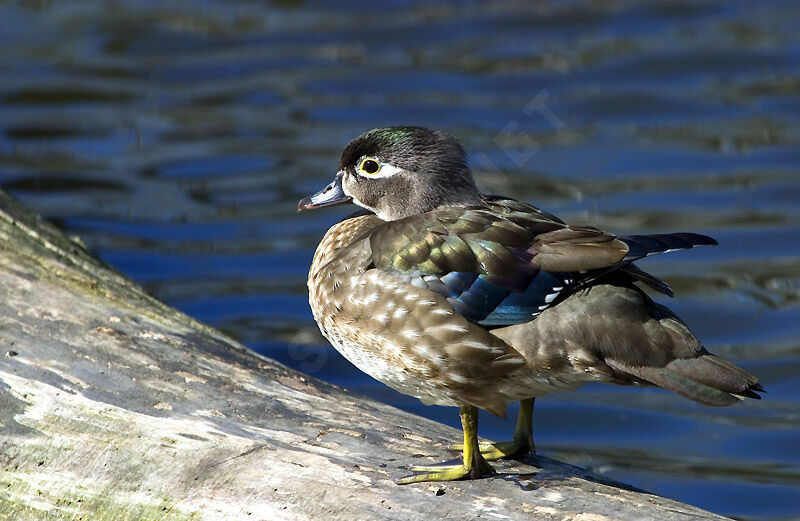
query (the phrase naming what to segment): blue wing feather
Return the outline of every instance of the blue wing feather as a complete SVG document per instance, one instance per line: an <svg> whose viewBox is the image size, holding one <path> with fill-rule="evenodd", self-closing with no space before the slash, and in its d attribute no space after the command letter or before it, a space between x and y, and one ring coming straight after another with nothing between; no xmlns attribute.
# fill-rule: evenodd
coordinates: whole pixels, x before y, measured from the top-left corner
<svg viewBox="0 0 800 521"><path fill-rule="evenodd" d="M440 277L428 275L418 276L426 279L428 288L445 296L457 312L469 320L485 326L500 326L524 323L531 320L554 302L570 282L568 274L537 271L523 291L516 292L510 291L493 282L489 277L467 272L452 272ZM434 277L439 284L433 284Z"/></svg>
<svg viewBox="0 0 800 521"><path fill-rule="evenodd" d="M476 277L469 285L465 286L461 292L451 295L448 300L458 312L471 321L480 323L481 320L486 318L510 294L509 290L504 289L495 284L482 275Z"/></svg>
<svg viewBox="0 0 800 521"><path fill-rule="evenodd" d="M531 320L553 304L569 283L566 274L539 271L524 292L511 292L484 318L478 321L479 324L487 326L500 326L524 323Z"/></svg>

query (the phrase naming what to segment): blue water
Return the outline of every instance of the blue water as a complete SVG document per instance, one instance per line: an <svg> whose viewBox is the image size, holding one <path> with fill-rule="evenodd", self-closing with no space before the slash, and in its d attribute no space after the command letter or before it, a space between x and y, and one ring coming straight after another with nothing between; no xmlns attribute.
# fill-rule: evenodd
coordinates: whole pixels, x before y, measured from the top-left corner
<svg viewBox="0 0 800 521"><path fill-rule="evenodd" d="M311 2L78 0L66 2L39 1L4 3L0 14L0 186L64 228L157 297L225 331L260 352L316 376L421 415L458 425L456 410L424 406L365 377L329 347L316 329L306 302L305 278L314 247L328 226L350 211L341 208L296 215L295 201L329 183L346 141L367 129L390 124L420 124L446 130L463 138L481 188L532 202L571 222L591 224L620 233L695 231L717 237L721 246L650 258L641 266L671 282L677 295L668 303L710 348L759 376L768 392L763 399L721 409L705 408L664 391L595 386L537 400L535 422L536 447L543 453L654 492L741 519L800 520L800 31L796 2L671 1L569 2L500 1L496 2ZM482 415L481 434L497 440L509 437L513 422Z"/></svg>

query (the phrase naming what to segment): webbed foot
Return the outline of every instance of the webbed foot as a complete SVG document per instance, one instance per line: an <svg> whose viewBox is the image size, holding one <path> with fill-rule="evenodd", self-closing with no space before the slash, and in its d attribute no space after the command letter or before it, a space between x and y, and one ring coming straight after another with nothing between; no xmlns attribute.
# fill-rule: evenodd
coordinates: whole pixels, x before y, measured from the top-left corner
<svg viewBox="0 0 800 521"><path fill-rule="evenodd" d="M442 481L452 481L464 479L477 479L483 476L495 474L495 471L482 456L477 464L469 465L462 464L448 465L437 465L413 466L409 468L414 474L397 480L395 482L402 485L412 483Z"/></svg>
<svg viewBox="0 0 800 521"><path fill-rule="evenodd" d="M450 481L464 479L476 479L482 476L494 474L494 469L489 465L479 449L477 435L478 409L473 406L461 406L460 412L464 437L464 442L462 446L462 464L448 464L417 466L413 466L409 469L415 474L396 480L401 485L424 482L437 481Z"/></svg>

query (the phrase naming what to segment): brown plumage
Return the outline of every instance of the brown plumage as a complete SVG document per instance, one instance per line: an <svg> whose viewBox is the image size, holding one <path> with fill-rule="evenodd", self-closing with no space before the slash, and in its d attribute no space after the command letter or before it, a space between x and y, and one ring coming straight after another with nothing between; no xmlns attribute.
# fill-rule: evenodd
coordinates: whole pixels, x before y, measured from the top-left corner
<svg viewBox="0 0 800 521"><path fill-rule="evenodd" d="M637 287L636 282L670 295L669 285L632 264L646 255L716 243L708 237L686 233L619 237L589 226L571 226L532 206L506 198L483 196L476 190L459 144L448 135L413 126L373 130L353 141L344 152L335 182L297 205L301 210L352 201L372 211L340 221L328 231L317 249L309 276L310 304L322 332L341 353L363 371L399 391L419 398L426 404L461 406L465 432L464 465L410 477L402 482L474 477L490 470L477 448L477 407L502 416L509 401L525 400L513 443L486 450L493 458L533 449L529 410L535 397L576 388L588 382L659 386L706 405L731 405L762 390L754 376L708 352L680 319Z"/></svg>

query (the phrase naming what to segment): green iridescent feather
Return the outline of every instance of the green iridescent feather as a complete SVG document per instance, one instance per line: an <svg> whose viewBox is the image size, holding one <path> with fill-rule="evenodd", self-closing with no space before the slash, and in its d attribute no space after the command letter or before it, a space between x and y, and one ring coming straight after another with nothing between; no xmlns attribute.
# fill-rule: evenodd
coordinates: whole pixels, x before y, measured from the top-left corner
<svg viewBox="0 0 800 521"><path fill-rule="evenodd" d="M485 207L443 207L433 211L386 223L371 234L374 266L404 273L420 272L432 275L441 275L453 272L464 272L482 274L510 291L521 291L526 287L536 270L566 272L602 268L614 265L624 257L628 247L613 236L591 227L569 227L550 215L526 204L504 199L488 199Z"/></svg>

